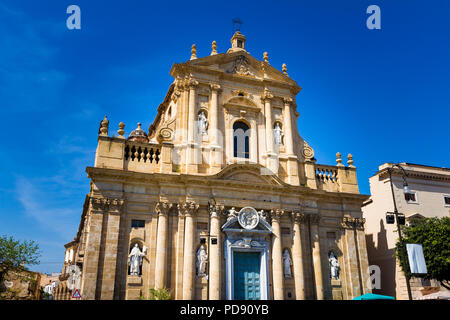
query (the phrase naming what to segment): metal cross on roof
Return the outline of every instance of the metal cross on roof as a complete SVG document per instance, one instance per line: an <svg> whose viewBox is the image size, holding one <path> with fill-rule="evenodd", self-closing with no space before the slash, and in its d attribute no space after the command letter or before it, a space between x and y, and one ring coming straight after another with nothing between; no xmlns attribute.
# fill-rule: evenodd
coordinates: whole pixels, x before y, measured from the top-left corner
<svg viewBox="0 0 450 320"><path fill-rule="evenodd" d="M241 25L244 23L238 18L234 18L233 20L232 18L233 26L233 33L237 31L240 31L241 27Z"/></svg>

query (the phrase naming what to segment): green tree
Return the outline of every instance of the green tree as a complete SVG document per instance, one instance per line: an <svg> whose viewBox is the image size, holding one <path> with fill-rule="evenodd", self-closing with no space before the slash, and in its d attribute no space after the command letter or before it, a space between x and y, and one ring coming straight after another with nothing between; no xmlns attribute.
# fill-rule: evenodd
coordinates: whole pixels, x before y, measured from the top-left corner
<svg viewBox="0 0 450 320"><path fill-rule="evenodd" d="M158 289L152 288L149 291L150 294L148 300L169 300L171 299L171 294L169 290L165 288ZM147 300L142 296L141 295L140 300Z"/></svg>
<svg viewBox="0 0 450 320"><path fill-rule="evenodd" d="M22 241L16 240L11 236L9 237L5 235L0 237L0 271L2 274L6 274L10 271L22 271L27 270L24 265L34 265L39 264L39 258L41 254L39 246L35 241L29 240Z"/></svg>
<svg viewBox="0 0 450 320"><path fill-rule="evenodd" d="M396 245L396 254L401 266L402 270L407 273L410 278L411 276L408 262L403 261L402 252L406 252L406 243L422 244L424 256L428 272L424 279L437 279L445 288L450 289L450 217L440 218L415 219L407 226L402 226L402 233L404 240L404 246L398 241Z"/></svg>

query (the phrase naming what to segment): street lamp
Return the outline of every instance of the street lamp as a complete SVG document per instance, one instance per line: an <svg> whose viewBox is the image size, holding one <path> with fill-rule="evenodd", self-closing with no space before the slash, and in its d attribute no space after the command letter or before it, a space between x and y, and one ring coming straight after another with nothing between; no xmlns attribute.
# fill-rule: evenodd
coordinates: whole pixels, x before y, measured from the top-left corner
<svg viewBox="0 0 450 320"><path fill-rule="evenodd" d="M407 258L405 254L405 250L403 250L405 247L403 239L401 232L400 225L405 225L405 218L404 214L399 213L397 209L392 179L392 172L395 167L399 168L402 172L403 184L403 193L406 194L410 193L410 190L408 186L407 179L406 181L407 174L403 167L399 164L394 164L386 170L388 171L393 199L394 207L394 213L388 212L386 215L386 220L387 224L394 224L394 216L397 223L398 234L402 250L402 256L404 264L405 269L404 273L405 275L408 294L409 300L412 300L411 288L410 287L409 277L406 268L407 262Z"/></svg>

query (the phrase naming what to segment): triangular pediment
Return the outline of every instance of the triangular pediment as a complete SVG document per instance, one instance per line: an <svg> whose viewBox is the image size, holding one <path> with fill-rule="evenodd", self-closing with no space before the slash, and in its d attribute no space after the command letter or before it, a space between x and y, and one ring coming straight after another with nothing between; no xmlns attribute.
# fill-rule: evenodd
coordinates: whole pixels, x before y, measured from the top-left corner
<svg viewBox="0 0 450 320"><path fill-rule="evenodd" d="M270 80L284 83L289 85L298 87L297 83L287 75L269 64L255 58L245 51L240 51L236 52L218 54L187 61L184 65L187 67L191 66L199 70L203 69L207 72L215 71L216 72L221 72L225 74L235 76L239 78L247 78L261 80Z"/></svg>
<svg viewBox="0 0 450 320"><path fill-rule="evenodd" d="M226 167L221 171L215 175L216 179L233 181L240 182L244 182L255 185L264 185L281 186L286 184L275 175L270 173L268 169L258 164L233 164Z"/></svg>

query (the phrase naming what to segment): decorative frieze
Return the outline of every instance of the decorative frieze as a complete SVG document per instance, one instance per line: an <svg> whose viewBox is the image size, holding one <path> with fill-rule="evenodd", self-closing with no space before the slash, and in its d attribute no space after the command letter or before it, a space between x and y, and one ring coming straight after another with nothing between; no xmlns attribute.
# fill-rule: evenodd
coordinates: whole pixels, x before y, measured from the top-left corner
<svg viewBox="0 0 450 320"><path fill-rule="evenodd" d="M364 230L364 226L365 220L364 218L357 218L346 216L342 218L341 225L344 229L351 229Z"/></svg>
<svg viewBox="0 0 450 320"><path fill-rule="evenodd" d="M123 208L124 203L124 199L108 198L91 198L90 200L91 206L93 210L108 212L121 212Z"/></svg>

